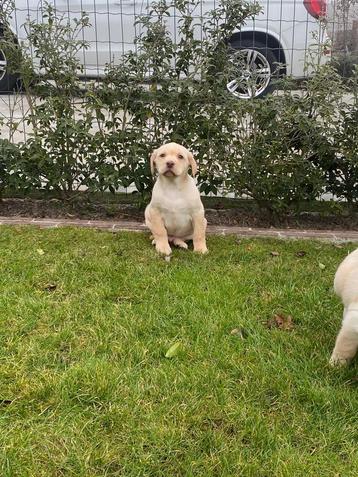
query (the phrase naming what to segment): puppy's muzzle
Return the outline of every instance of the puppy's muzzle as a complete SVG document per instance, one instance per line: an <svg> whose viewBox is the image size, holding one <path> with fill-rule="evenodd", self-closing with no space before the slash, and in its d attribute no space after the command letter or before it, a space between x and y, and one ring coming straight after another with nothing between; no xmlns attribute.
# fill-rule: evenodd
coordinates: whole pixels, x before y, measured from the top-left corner
<svg viewBox="0 0 358 477"><path fill-rule="evenodd" d="M165 176L174 176L175 174L173 170L175 163L172 161L168 161L166 164L167 169L166 170L164 173Z"/></svg>

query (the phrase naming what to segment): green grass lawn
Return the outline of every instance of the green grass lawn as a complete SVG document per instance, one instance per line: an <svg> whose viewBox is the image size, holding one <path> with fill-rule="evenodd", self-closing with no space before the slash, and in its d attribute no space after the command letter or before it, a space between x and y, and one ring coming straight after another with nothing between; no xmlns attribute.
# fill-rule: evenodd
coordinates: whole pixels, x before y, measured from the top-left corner
<svg viewBox="0 0 358 477"><path fill-rule="evenodd" d="M234 237L209 237L209 256L198 256L189 251L175 250L170 264L157 257L146 234L124 233L113 234L83 229L59 229L11 228L1 227L0 232L0 477L99 476L152 477L197 476L203 477L358 476L358 384L356 364L346 369L330 369L328 361L341 320L342 306L332 292L333 275L338 264L355 245L349 244L339 248L331 244L304 241L238 240ZM290 331L266 327L275 312L293 316L294 329ZM182 343L178 352L171 360L165 357L168 348L176 342ZM243 329L243 333L231 334L234 328Z"/></svg>

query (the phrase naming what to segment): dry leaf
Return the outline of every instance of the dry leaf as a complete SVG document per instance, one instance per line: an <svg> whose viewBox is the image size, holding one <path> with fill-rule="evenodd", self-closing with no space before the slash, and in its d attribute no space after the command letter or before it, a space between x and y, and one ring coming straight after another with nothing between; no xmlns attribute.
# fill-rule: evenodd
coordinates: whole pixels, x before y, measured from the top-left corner
<svg viewBox="0 0 358 477"><path fill-rule="evenodd" d="M305 251L298 251L297 253L296 251L296 256L299 257L303 257L307 254L306 253Z"/></svg>
<svg viewBox="0 0 358 477"><path fill-rule="evenodd" d="M58 285L54 284L50 283L51 284L47 284L44 288L45 291L52 292L56 290L57 286Z"/></svg>
<svg viewBox="0 0 358 477"><path fill-rule="evenodd" d="M327 267L322 263L319 263L318 265L321 270L323 270Z"/></svg>
<svg viewBox="0 0 358 477"><path fill-rule="evenodd" d="M270 254L272 257L278 257L280 255L279 252L273 251L271 251Z"/></svg>
<svg viewBox="0 0 358 477"><path fill-rule="evenodd" d="M39 248L39 249L36 250L39 255L44 255L45 254L44 250Z"/></svg>
<svg viewBox="0 0 358 477"><path fill-rule="evenodd" d="M0 397L0 406L7 406L11 404L12 404L13 400L7 399L1 399Z"/></svg>
<svg viewBox="0 0 358 477"><path fill-rule="evenodd" d="M271 329L274 328L278 328L285 331L289 331L293 329L294 327L293 320L291 315L275 314L272 318L267 321L267 327Z"/></svg>
<svg viewBox="0 0 358 477"><path fill-rule="evenodd" d="M241 338L242 339L246 339L248 335L247 331L243 328L236 328L232 330L231 330L230 334L234 336L237 336Z"/></svg>
<svg viewBox="0 0 358 477"><path fill-rule="evenodd" d="M268 302L272 300L272 293L266 290L263 290L261 294L261 298L264 302Z"/></svg>

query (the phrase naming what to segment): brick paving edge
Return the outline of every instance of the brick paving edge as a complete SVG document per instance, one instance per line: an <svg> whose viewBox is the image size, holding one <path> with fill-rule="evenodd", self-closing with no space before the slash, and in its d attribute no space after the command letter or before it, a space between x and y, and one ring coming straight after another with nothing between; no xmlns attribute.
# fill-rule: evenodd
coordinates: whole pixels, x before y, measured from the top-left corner
<svg viewBox="0 0 358 477"><path fill-rule="evenodd" d="M358 241L358 231L342 230L283 229L265 228L254 228L234 226L223 226L209 225L207 230L208 234L221 235L235 235L239 237L259 237L289 239L317 239L338 242L347 242ZM0 225L13 225L22 226L31 225L43 228L55 228L69 226L92 228L115 232L126 231L132 231L143 232L148 231L144 223L129 221L116 221L94 220L72 219L63 219L16 217L0 217Z"/></svg>

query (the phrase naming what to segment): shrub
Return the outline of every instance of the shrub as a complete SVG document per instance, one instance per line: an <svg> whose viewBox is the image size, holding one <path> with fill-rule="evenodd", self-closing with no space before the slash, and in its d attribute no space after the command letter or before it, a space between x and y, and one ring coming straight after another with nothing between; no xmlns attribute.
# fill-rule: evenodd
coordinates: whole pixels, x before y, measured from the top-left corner
<svg viewBox="0 0 358 477"><path fill-rule="evenodd" d="M238 142L237 155L231 159L226 181L228 188L237 194L249 196L256 201L259 207L274 215L293 207L297 209L302 201L315 199L323 191L324 183L324 176L319 168L315 166L311 159L315 152L313 137L318 132L311 129L313 123L302 110L302 102L288 96L284 98L269 98L257 104L248 104L247 113L250 117L247 134Z"/></svg>
<svg viewBox="0 0 358 477"><path fill-rule="evenodd" d="M258 7L254 4L240 0L229 0L218 4L216 9L202 20L203 40L196 40L194 33L197 22L197 11L200 3L196 0L175 0L175 4L180 41L176 44L169 34L165 20L173 8L172 4L162 0L151 5L150 15L139 19L143 32L137 40L137 53L126 55L119 66L110 65L104 82L98 93L101 106L107 111L109 118L101 127L106 153L115 158L121 152L123 168L128 174L128 181L121 180L123 185L134 183L139 191L143 192L152 186L152 181L149 175L148 158L151 151L167 140L181 142L193 150L200 162L199 184L202 191L217 193L222 180L220 176L221 162L229 150L231 137L237 127L237 120L233 115L233 105L238 102L227 93L225 86L231 67L227 42L237 25L242 24L247 17L258 11ZM121 142L113 139L118 137L118 130L121 135ZM117 150L120 143L121 151Z"/></svg>
<svg viewBox="0 0 358 477"><path fill-rule="evenodd" d="M333 132L333 148L332 160L326 166L328 187L326 188L339 198L345 200L351 205L358 200L358 100L358 67L356 65L352 78L347 82L346 93L350 97L340 103L336 114L339 118L335 120L336 126Z"/></svg>
<svg viewBox="0 0 358 477"><path fill-rule="evenodd" d="M330 65L317 67L314 76L305 82L298 93L292 93L290 82L286 80L282 82L282 94L269 97L261 101L246 102L244 107L246 118L246 134L242 134L236 144L236 154L229 162L229 169L226 180L227 187L236 194L249 196L255 200L261 208L274 214L290 210L298 210L303 201L314 200L329 189L327 179L327 170L331 171L336 157L334 139L341 117L336 113L341 104L344 87L341 79Z"/></svg>
<svg viewBox="0 0 358 477"><path fill-rule="evenodd" d="M274 215L289 211L297 211L303 201L317 199L326 191L352 203L357 200L357 69L351 79L345 83L331 65L315 67L315 74L303 84L299 94L293 94L290 79L282 80L281 93L262 100L240 101L227 92L226 85L233 73L228 40L236 28L260 10L257 5L243 0L222 0L213 11L203 18L197 15L200 0L160 0L150 5L149 15L139 18L141 35L137 39L136 51L126 54L117 65L108 65L104 81L85 90L78 78L82 68L77 53L88 46L78 39L89 25L85 14L72 23L57 13L53 6L46 5L43 13L46 23L29 23L29 42L41 68L42 77L36 77L28 50L14 43L6 28L5 8L0 11L0 22L3 26L2 48L8 48L8 57L13 64L13 71L21 75L30 110L27 120L32 129L31 135L24 143L17 146L2 138L0 145L0 188L15 187L27 191L42 188L68 195L82 187L91 192L108 190L115 192L118 188L134 186L145 198L153 184L148 163L149 153L165 141L181 142L193 151L199 163L198 185L202 192L215 194L229 192L250 197L264 210ZM169 32L166 21L174 7L178 19L179 41L175 43ZM195 31L200 26L203 38L197 39Z"/></svg>

